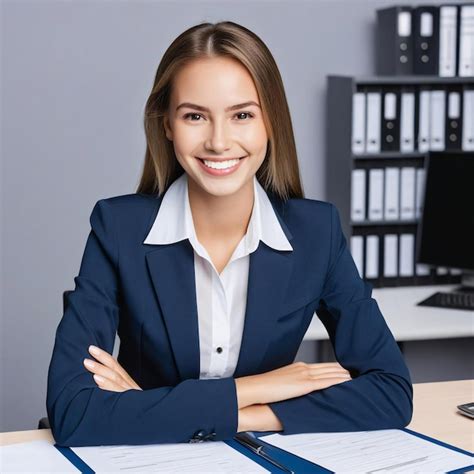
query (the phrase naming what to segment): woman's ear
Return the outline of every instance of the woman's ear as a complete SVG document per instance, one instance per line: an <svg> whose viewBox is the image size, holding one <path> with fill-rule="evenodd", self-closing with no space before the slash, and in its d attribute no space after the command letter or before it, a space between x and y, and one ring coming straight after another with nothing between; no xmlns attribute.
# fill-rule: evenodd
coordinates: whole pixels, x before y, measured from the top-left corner
<svg viewBox="0 0 474 474"><path fill-rule="evenodd" d="M163 120L163 124L165 131L166 137L169 139L167 140L173 141L171 128L169 124L169 117L166 115Z"/></svg>

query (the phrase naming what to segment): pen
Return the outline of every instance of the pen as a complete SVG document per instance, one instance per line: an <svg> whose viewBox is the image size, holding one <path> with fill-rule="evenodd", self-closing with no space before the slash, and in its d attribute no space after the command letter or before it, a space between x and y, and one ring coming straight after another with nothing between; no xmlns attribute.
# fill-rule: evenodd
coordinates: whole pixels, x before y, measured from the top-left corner
<svg viewBox="0 0 474 474"><path fill-rule="evenodd" d="M281 469L292 474L295 472L285 466L279 463L273 459L267 454L263 451L264 445L260 444L256 439L244 432L241 432L234 436L234 439L242 445L246 447L259 456Z"/></svg>

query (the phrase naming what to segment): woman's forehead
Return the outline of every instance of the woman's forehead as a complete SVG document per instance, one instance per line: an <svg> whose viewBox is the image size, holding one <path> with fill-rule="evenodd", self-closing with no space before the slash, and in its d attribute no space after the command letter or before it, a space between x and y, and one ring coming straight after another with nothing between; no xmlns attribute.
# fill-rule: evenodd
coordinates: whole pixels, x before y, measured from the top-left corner
<svg viewBox="0 0 474 474"><path fill-rule="evenodd" d="M203 60L203 62L197 60L182 68L176 75L173 82L173 93L175 101L191 103L209 107L213 104L221 110L241 103L253 101L259 104L257 91L252 77L245 67L234 61L229 63L213 60Z"/></svg>

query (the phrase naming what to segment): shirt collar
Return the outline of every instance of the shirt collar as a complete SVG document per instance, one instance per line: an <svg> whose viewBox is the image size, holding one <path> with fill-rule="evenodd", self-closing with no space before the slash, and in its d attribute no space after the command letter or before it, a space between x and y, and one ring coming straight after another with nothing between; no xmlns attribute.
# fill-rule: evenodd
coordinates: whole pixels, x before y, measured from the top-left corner
<svg viewBox="0 0 474 474"><path fill-rule="evenodd" d="M184 173L172 183L164 195L156 218L143 244L168 244L177 242L187 238L194 244L199 245L196 235L189 202L188 191L188 174ZM254 189L254 204L246 236L246 246L249 253L253 252L258 246L260 239L272 248L279 250L293 250L282 228L267 194L254 175L253 179Z"/></svg>

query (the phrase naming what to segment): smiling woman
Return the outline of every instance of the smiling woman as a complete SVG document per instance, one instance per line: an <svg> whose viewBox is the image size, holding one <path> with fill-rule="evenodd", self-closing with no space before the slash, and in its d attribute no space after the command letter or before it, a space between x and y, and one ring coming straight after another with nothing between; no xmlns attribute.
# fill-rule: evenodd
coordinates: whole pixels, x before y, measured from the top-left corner
<svg viewBox="0 0 474 474"><path fill-rule="evenodd" d="M104 198L96 203L90 217L91 226L74 291L68 295L68 304L58 327L48 375L47 408L52 431L58 446L145 444L230 439L239 431L279 431L283 434L399 428L409 423L412 412L412 387L406 364L371 292L371 286L360 278L343 234L337 209L331 203L303 198L290 114L280 74L270 51L255 33L233 22L197 24L176 38L162 57L145 110L144 124L147 146L142 176L136 193ZM294 363L295 356L315 311L328 331L338 363ZM118 360L111 356L116 333L121 337Z"/></svg>

